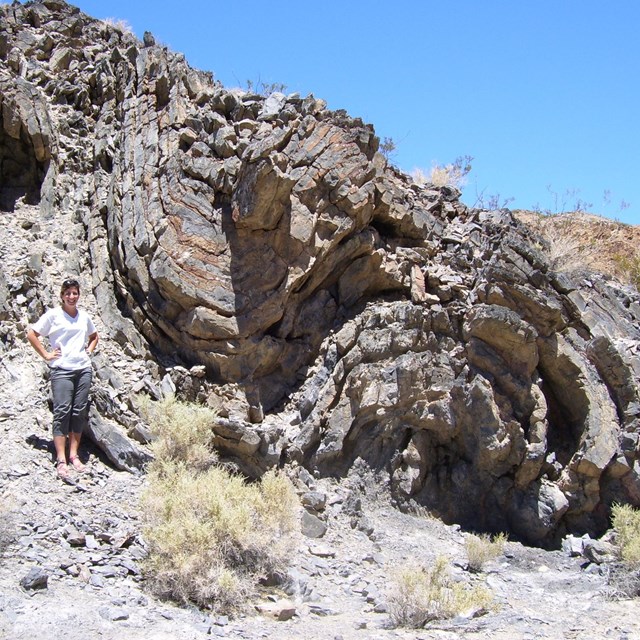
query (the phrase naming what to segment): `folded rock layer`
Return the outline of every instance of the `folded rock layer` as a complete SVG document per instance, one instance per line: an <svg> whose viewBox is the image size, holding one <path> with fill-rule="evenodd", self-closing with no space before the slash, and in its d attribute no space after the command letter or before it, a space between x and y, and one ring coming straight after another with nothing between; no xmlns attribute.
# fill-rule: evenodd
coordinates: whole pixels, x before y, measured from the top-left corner
<svg viewBox="0 0 640 640"><path fill-rule="evenodd" d="M9 216L19 199L38 203L47 218L71 212L83 221L94 292L111 339L164 365L204 366L209 383L243 390L245 417L222 416L216 431L220 446L256 475L272 464L292 461L323 474L344 475L358 458L387 473L397 497L424 505L448 521L483 530L508 530L530 543L551 544L565 533L602 532L614 501L640 505L640 478L638 474L640 297L599 274L560 274L551 269L539 241L506 210L486 211L465 207L456 188L416 184L384 161L373 128L311 96L276 93L266 96L220 86L210 74L190 68L183 57L145 37L144 44L118 26L89 18L61 0L0 6L0 207Z"/></svg>

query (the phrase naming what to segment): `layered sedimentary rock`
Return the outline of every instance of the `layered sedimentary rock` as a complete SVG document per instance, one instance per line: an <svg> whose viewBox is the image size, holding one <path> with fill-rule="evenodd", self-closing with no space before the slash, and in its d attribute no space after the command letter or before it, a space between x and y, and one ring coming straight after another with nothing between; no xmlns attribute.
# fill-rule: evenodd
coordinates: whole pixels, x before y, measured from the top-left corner
<svg viewBox="0 0 640 640"><path fill-rule="evenodd" d="M359 457L387 474L398 497L425 505L452 522L487 530L506 529L531 542L549 543L566 532L602 531L613 500L640 504L638 464L640 307L638 295L601 276L552 272L539 242L505 210L485 211L464 207L455 188L416 185L384 161L373 128L341 112L330 112L320 99L275 93L265 96L221 87L210 74L190 68L182 56L85 15L59 0L0 7L0 204L9 216L19 198L40 202L43 217L73 212L84 222L95 293L111 339L166 366L198 367L198 389L210 391L212 404L226 398L216 430L218 446L252 474L291 460L324 474L344 474Z"/></svg>

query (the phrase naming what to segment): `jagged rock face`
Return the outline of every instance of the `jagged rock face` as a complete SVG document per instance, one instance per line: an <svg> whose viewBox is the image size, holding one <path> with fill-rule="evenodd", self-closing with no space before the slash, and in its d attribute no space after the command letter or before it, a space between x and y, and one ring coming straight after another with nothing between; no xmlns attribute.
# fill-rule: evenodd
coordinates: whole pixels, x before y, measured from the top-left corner
<svg viewBox="0 0 640 640"><path fill-rule="evenodd" d="M525 229L507 211L489 212L466 209L454 189L414 186L376 154L378 141L370 127L341 113L329 112L320 100L276 93L266 97L221 88L208 74L190 69L183 58L147 40L145 44L105 23L92 20L59 0L1 7L0 66L0 206L10 213L18 198L39 199L45 217L73 211L86 225L95 294L114 340L162 361L206 365L210 380L245 390L243 402L250 421L225 414L217 430L220 446L254 472L290 459L327 474L344 474L358 458L387 471L397 496L424 504L450 521L482 529L509 529L529 542L550 543L563 533L603 530L612 501L640 503L640 478L638 474L640 304L637 296L600 277L569 277L553 273Z"/></svg>

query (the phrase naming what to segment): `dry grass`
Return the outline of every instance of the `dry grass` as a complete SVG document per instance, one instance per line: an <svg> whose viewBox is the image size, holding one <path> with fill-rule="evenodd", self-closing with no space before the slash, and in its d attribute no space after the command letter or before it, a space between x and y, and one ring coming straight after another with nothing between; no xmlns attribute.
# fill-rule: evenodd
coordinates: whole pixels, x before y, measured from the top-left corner
<svg viewBox="0 0 640 640"><path fill-rule="evenodd" d="M570 234L564 233L560 229L560 233L548 237L548 256L551 268L558 271L570 271L588 268L595 263L598 257L598 250L596 246L592 244L584 244L581 239Z"/></svg>
<svg viewBox="0 0 640 640"><path fill-rule="evenodd" d="M128 34L133 35L133 29L129 23L124 19L120 19L109 17L101 21L123 34Z"/></svg>
<svg viewBox="0 0 640 640"><path fill-rule="evenodd" d="M580 213L570 213L554 215L545 215L535 212L518 210L513 212L517 218L542 236L546 243L543 249L547 254L552 267L557 270L585 269L600 272L614 277L627 284L633 284L637 289L640 284L640 226L621 223L592 214Z"/></svg>
<svg viewBox="0 0 640 640"><path fill-rule="evenodd" d="M640 510L635 509L629 505L623 505L615 504L612 509L613 523L613 528L615 532L616 540L622 560L627 563L640 566Z"/></svg>
<svg viewBox="0 0 640 640"><path fill-rule="evenodd" d="M480 586L474 587L453 581L451 577L448 563L445 557L439 557L432 568L415 567L414 565L404 567L398 572L390 591L387 604L390 615L395 625L413 628L421 628L431 621L450 618L458 615L485 610L491 606L493 599L491 592L486 587Z"/></svg>
<svg viewBox="0 0 640 640"><path fill-rule="evenodd" d="M150 549L145 571L152 590L163 597L228 613L240 611L254 594L260 579L284 574L289 558L295 549L299 527L299 502L292 483L282 474L267 472L260 481L251 484L215 464L215 457L210 448L216 414L209 408L173 401L141 402L142 412L148 419L156 437L153 446L155 457L148 470L148 486L141 500L145 538Z"/></svg>
<svg viewBox="0 0 640 640"><path fill-rule="evenodd" d="M459 188L465 184L465 178L450 165L441 166L435 165L426 173L421 169L417 168L411 173L411 177L414 183L420 185L431 184L437 187L452 186Z"/></svg>
<svg viewBox="0 0 640 640"><path fill-rule="evenodd" d="M242 478L215 466L199 473L179 462L162 464L160 474L152 470L149 479L149 486L142 499L146 537L150 553L146 568L152 588L159 595L184 603L192 603L227 613L242 611L263 577L282 575L296 546L298 527L298 500L290 481L282 475L269 471L259 483L249 484Z"/></svg>
<svg viewBox="0 0 640 640"><path fill-rule="evenodd" d="M214 434L213 429L217 415L215 411L203 406L181 402L171 399L155 402L142 395L138 402L141 413L148 423L155 438L152 444L153 454L159 465L168 462L184 462L188 467L204 470L216 462L216 457L211 446Z"/></svg>
<svg viewBox="0 0 640 640"><path fill-rule="evenodd" d="M425 173L422 169L417 168L411 173L411 177L414 183L420 185L427 184L431 184L437 187L452 186L459 189L466 184L467 177L471 169L471 162L473 158L469 156L460 156L453 161L455 162L445 165L433 164L430 170Z"/></svg>
<svg viewBox="0 0 640 640"><path fill-rule="evenodd" d="M621 561L609 564L607 568L607 586L606 595L611 599L634 598L640 596L640 510L635 509L629 505L614 505L612 511L615 539Z"/></svg>
<svg viewBox="0 0 640 640"><path fill-rule="evenodd" d="M630 283L640 292L640 252L637 252L632 255L626 255L616 254L613 258L618 267L624 281Z"/></svg>
<svg viewBox="0 0 640 640"><path fill-rule="evenodd" d="M505 545L507 538L506 534L501 533L493 537L485 534L480 535L470 534L465 541L465 548L468 559L468 567L470 571L481 572L485 564L503 554Z"/></svg>

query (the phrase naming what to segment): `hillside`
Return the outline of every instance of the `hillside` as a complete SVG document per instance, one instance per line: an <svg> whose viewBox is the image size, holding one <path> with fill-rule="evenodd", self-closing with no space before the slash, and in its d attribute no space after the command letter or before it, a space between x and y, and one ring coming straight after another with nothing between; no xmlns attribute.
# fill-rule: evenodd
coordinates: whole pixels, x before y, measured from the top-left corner
<svg viewBox="0 0 640 640"><path fill-rule="evenodd" d="M564 270L587 269L610 275L627 284L638 284L638 265L640 261L640 226L625 224L596 215L587 213L571 213L552 215L542 215L532 211L513 211L517 218L548 241L550 258L556 267Z"/></svg>

